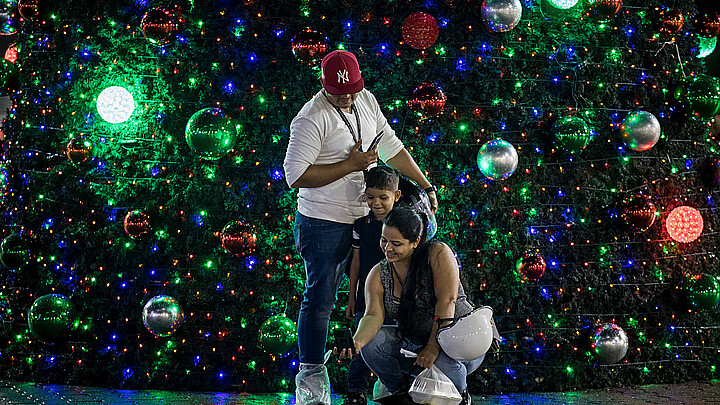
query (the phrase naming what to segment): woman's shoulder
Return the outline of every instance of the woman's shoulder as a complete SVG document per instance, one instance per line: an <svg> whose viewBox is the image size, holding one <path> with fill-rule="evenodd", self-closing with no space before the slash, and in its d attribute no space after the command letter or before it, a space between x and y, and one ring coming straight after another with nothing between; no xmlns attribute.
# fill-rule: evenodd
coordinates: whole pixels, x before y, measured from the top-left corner
<svg viewBox="0 0 720 405"><path fill-rule="evenodd" d="M387 259L383 259L373 267L373 269L377 269L380 273L384 272L388 270L388 264Z"/></svg>
<svg viewBox="0 0 720 405"><path fill-rule="evenodd" d="M429 244L428 251L432 256L445 252L453 252L452 248L444 242L435 239L431 239L425 243Z"/></svg>
<svg viewBox="0 0 720 405"><path fill-rule="evenodd" d="M455 254L452 248L447 244L441 241L433 240L434 241L429 241L430 245L427 250L427 259L432 267L435 264L448 259L451 258L455 259Z"/></svg>
<svg viewBox="0 0 720 405"><path fill-rule="evenodd" d="M366 281L366 285L370 285L373 286L378 285L382 290L382 286L387 267L387 262L384 260L372 267L367 277ZM385 262L385 264L382 263Z"/></svg>

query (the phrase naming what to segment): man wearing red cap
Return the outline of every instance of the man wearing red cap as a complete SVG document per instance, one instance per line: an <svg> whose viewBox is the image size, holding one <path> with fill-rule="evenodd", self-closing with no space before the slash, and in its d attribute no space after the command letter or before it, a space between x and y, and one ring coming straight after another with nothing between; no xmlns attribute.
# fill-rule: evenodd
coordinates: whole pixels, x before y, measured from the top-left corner
<svg viewBox="0 0 720 405"><path fill-rule="evenodd" d="M298 404L315 403L329 403L329 385L324 364L329 318L351 249L353 223L358 218L368 214L368 208L361 198L365 190L363 171L375 165L379 158L414 181L427 192L434 212L437 208L436 188L429 182L388 123L373 95L366 90L355 54L345 51L334 51L325 56L321 64L321 81L323 88L311 100L306 103L291 123L290 138L284 163L287 183L293 188L298 188L298 210L296 214L294 230L296 248L305 261L306 285L298 322L300 372L297 377L296 400ZM377 145L371 148L373 139L383 133Z"/></svg>

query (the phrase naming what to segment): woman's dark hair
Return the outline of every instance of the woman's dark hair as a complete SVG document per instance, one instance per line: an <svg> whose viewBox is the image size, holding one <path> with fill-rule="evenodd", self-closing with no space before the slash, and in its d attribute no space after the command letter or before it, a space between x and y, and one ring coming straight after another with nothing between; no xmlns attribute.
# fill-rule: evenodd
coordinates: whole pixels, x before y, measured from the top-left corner
<svg viewBox="0 0 720 405"><path fill-rule="evenodd" d="M410 207L400 206L390 211L384 220L384 225L396 228L404 238L412 242L416 241L420 236L420 243L413 253L404 282L400 300L400 305L398 317L398 336L405 340L412 335L414 328L417 324L416 317L428 315L417 313L418 304L423 303L422 307L434 309L436 300L433 282L432 271L429 261L429 253L432 246L440 242L434 239L426 240L428 221L428 215L423 212L417 212Z"/></svg>
<svg viewBox="0 0 720 405"><path fill-rule="evenodd" d="M412 242L416 241L420 236L422 244L427 235L427 231L428 219L427 214L417 212L410 207L402 205L396 207L390 211L383 221L384 225L396 228L404 238Z"/></svg>

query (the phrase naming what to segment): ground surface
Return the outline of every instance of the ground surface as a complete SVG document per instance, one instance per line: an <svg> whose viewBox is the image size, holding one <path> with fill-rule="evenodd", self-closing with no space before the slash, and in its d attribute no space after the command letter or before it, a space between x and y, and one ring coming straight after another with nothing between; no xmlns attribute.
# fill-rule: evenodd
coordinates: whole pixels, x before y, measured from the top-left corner
<svg viewBox="0 0 720 405"><path fill-rule="evenodd" d="M15 383L0 381L0 404L15 405L43 404L52 405L72 404L93 405L149 405L153 404L172 405L275 405L295 404L294 396L289 394L243 394L154 391L136 391L27 383ZM473 404L477 405L484 404L493 405L507 404L511 405L522 404L660 404L720 404L720 380L664 385L653 385L630 388L620 388L564 393L546 393L516 394L489 396L473 396ZM333 404L342 404L342 397L333 395Z"/></svg>

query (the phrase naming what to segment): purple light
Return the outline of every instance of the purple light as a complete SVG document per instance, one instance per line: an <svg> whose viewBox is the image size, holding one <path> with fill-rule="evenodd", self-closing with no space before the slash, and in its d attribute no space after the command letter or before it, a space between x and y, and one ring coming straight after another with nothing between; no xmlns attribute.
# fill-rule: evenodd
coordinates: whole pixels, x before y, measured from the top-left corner
<svg viewBox="0 0 720 405"><path fill-rule="evenodd" d="M275 181L279 181L283 179L284 177L283 171L279 169L274 169L271 173L271 178Z"/></svg>

